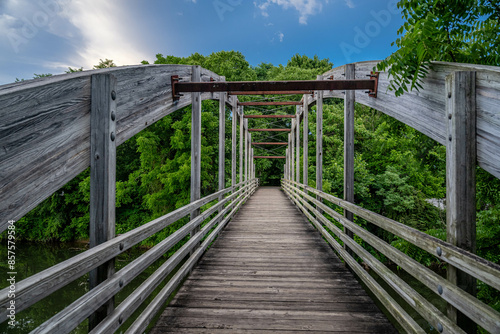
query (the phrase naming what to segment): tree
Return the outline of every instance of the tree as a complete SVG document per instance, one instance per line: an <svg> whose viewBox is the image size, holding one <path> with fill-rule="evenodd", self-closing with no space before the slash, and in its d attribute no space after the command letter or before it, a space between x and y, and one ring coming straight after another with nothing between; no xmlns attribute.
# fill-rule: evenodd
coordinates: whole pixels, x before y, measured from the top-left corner
<svg viewBox="0 0 500 334"><path fill-rule="evenodd" d="M431 67L431 61L440 61L470 63L490 65L500 65L500 5L497 0L400 0L398 4L406 21L398 31L399 38L393 43L400 48L376 67L380 70L387 70L391 79L390 88L398 96L409 90L422 88L420 82L426 75Z"/></svg>
<svg viewBox="0 0 500 334"><path fill-rule="evenodd" d="M100 59L100 61L98 65L94 65L94 69L100 69L105 68L116 67L116 64L114 64L113 60L107 59L107 58L104 60Z"/></svg>

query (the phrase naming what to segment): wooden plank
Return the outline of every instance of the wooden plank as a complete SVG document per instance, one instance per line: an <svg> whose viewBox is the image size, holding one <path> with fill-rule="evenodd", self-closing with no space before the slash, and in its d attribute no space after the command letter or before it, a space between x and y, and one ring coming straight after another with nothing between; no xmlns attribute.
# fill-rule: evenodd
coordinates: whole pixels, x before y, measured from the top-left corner
<svg viewBox="0 0 500 334"><path fill-rule="evenodd" d="M291 141L290 151L291 155L290 157L291 161L291 179L295 181L295 148L296 144L295 143L295 124L296 120L294 119L292 119L291 126L291 131L289 135L290 135Z"/></svg>
<svg viewBox="0 0 500 334"><path fill-rule="evenodd" d="M249 136L248 121L246 118L244 121L244 179L246 182L249 178L248 179L249 153Z"/></svg>
<svg viewBox="0 0 500 334"><path fill-rule="evenodd" d="M303 331L338 331L353 332L357 331L393 333L394 329L374 305L365 291L361 289L354 277L336 257L333 252L292 204L277 187L260 187L256 193L238 213L214 244L210 248L160 318L151 333L203 329L216 333L220 328L229 329L236 333L242 328L247 331L282 332L299 329ZM267 226L271 232L269 236Z"/></svg>
<svg viewBox="0 0 500 334"><path fill-rule="evenodd" d="M243 107L239 107L241 112L240 119L240 126L239 155L239 177L240 183L243 182L243 158L244 128Z"/></svg>
<svg viewBox="0 0 500 334"><path fill-rule="evenodd" d="M286 105L299 105L303 104L301 102L293 101L252 101L248 102L239 102L238 104L242 106L268 106L273 105L271 106Z"/></svg>
<svg viewBox="0 0 500 334"><path fill-rule="evenodd" d="M273 129L248 129L249 132L289 132L292 130L290 129L279 128L275 128Z"/></svg>
<svg viewBox="0 0 500 334"><path fill-rule="evenodd" d="M139 65L87 71L55 76L0 86L0 141L3 145L0 154L0 231L6 230L8 220L18 220L42 201L87 168L90 164L90 137L91 75L98 73L109 73L115 76L117 80L116 94L121 97L117 100L116 119L116 144L118 145L163 117L191 103L189 95L173 103L170 91L170 76L176 74L188 81L191 75L191 66L181 65ZM209 80L210 76L219 81L219 76L206 70L202 70L202 80ZM212 98L210 94L203 94L202 99Z"/></svg>
<svg viewBox="0 0 500 334"><path fill-rule="evenodd" d="M295 118L295 115L245 115L244 118Z"/></svg>
<svg viewBox="0 0 500 334"><path fill-rule="evenodd" d="M220 93L219 96L219 147L218 152L219 150L218 169L218 178L219 190L225 189L225 126L226 114L225 105L226 93Z"/></svg>
<svg viewBox="0 0 500 334"><path fill-rule="evenodd" d="M303 122L303 184L308 185L308 144L309 128L308 121L309 95L303 95L303 109L302 114Z"/></svg>
<svg viewBox="0 0 500 334"><path fill-rule="evenodd" d="M296 131L295 129L296 137L296 161L294 162L296 165L296 174L295 178L297 182L300 182L300 106L296 106L296 116L297 114L296 123Z"/></svg>
<svg viewBox="0 0 500 334"><path fill-rule="evenodd" d="M116 98L116 78L111 74L96 74L92 76L91 101L91 118L90 131L91 150L90 211L90 249L115 237L116 167ZM89 286L92 290L115 273L114 260L113 258L90 272L89 281ZM89 330L93 328L109 314L114 310L114 298L110 298L106 303L90 316L89 323Z"/></svg>
<svg viewBox="0 0 500 334"><path fill-rule="evenodd" d="M252 145L275 145L279 146L288 145L288 143L284 142L252 142Z"/></svg>
<svg viewBox="0 0 500 334"><path fill-rule="evenodd" d="M232 99L231 109L232 119L232 135L231 158L231 185L233 188L236 184L237 174L237 121L238 117L236 99Z"/></svg>
<svg viewBox="0 0 500 334"><path fill-rule="evenodd" d="M191 94L192 106L191 135L191 170L190 193L190 201L193 202L200 198L201 186L201 98L200 93L196 92ZM201 79L201 67L195 64L192 68L192 73L191 82L199 82ZM200 209L195 209L191 214L191 220L200 214ZM194 229L191 233L192 238L198 231L198 229Z"/></svg>
<svg viewBox="0 0 500 334"><path fill-rule="evenodd" d="M352 91L346 91L344 101L344 200L354 203L354 129L355 93ZM345 78L355 78L355 64L345 64ZM347 210L344 210L344 215L348 220L353 221L354 217L353 213ZM352 238L354 234L346 228L344 232ZM346 251L351 251L347 248L346 246Z"/></svg>
<svg viewBox="0 0 500 334"><path fill-rule="evenodd" d="M476 181L475 175L476 165L476 94L475 85L476 77L475 72L455 72L446 77L446 104L447 128L448 139L446 145L446 170L447 208L446 212L447 230L447 242L472 253L476 252L476 193L475 189ZM460 287L474 297L476 294L476 279L452 266L447 266L447 277L450 282ZM454 306L448 303L448 316L467 332L472 333L478 331L475 323L464 315L458 312Z"/></svg>

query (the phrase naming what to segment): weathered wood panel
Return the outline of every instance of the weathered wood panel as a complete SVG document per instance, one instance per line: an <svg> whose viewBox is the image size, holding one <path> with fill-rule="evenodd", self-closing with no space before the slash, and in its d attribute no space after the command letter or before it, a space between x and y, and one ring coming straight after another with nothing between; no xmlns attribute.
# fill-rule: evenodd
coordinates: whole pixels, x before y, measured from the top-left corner
<svg viewBox="0 0 500 334"><path fill-rule="evenodd" d="M236 333L241 330L274 333L281 333L294 330L309 331L379 332L392 333L394 329L373 303L365 292L328 246L279 189L274 187L261 187L234 218L196 267L158 322L151 333L178 332L195 332L203 329L210 333L227 332Z"/></svg>
<svg viewBox="0 0 500 334"><path fill-rule="evenodd" d="M386 72L380 73L377 99L371 98L362 91L356 91L356 102L372 107L414 128L433 139L444 145L446 141L446 118L444 114L445 106L445 77L454 71L476 71L477 146L477 161L481 167L496 177L500 179L500 108L500 67L469 64L438 62L433 62L432 69L423 83L423 89L406 93L400 97L396 97L393 92L388 90L389 82ZM365 78L379 61L356 62L356 79ZM324 77L333 75L334 79L344 79L344 65L324 73ZM325 92L325 97L344 97L338 92Z"/></svg>
<svg viewBox="0 0 500 334"><path fill-rule="evenodd" d="M97 73L111 73L117 78L116 94L121 97L117 102L117 124L116 143L119 145L140 131L172 112L190 104L190 96L184 96L177 102L172 101L170 76L179 75L181 79L190 80L191 74L191 66L179 65L142 65L87 71L44 78L0 86L0 146L0 231L5 230L8 220L17 220L46 198L88 167L90 163L90 76ZM209 81L212 76L217 81L221 80L218 76L202 68L202 81ZM204 93L202 99L213 99L212 94Z"/></svg>

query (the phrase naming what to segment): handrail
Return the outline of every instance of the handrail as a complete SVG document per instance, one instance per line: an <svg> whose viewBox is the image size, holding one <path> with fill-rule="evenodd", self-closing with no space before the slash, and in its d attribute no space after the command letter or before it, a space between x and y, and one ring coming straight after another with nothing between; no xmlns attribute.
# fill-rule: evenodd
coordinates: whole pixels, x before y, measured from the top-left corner
<svg viewBox="0 0 500 334"><path fill-rule="evenodd" d="M320 198L356 214L370 222L408 241L425 250L422 240L431 240L436 239L416 230L325 193L304 185L288 180L283 180L283 187L288 195L324 235L328 233L319 222L321 222L351 249L383 279L405 300L433 326L445 330L450 333L463 333L461 329L390 271L339 228L333 225L318 209L322 210L354 233L432 290L437 292L440 296L485 329L493 333L500 328L500 313L485 304L411 258L364 229L347 219L331 208L312 196L308 195L309 191ZM461 250L460 255L470 260L480 259L482 264L487 266L475 266L474 277L495 277L489 285L497 289L500 278L500 271L499 266L470 253ZM327 239L348 263L355 261L333 238ZM457 248L438 239L441 249L449 251ZM483 268L487 268L488 276L483 272ZM456 261L456 259L451 260L447 257L443 260ZM318 206L315 209L311 204ZM391 313L395 311L388 309ZM384 224L379 223L384 220Z"/></svg>

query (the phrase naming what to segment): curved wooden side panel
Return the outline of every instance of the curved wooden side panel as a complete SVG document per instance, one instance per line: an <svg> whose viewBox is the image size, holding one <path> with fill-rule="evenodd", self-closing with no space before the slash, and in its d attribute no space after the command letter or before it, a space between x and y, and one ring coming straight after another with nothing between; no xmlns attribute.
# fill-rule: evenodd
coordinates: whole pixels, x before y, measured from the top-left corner
<svg viewBox="0 0 500 334"><path fill-rule="evenodd" d="M79 72L0 86L0 232L4 231L9 220L17 220L89 166L90 129L91 75L97 73L111 73L117 78L117 141L118 145L168 114L191 104L191 95L187 94L177 101L172 101L171 88L171 75L178 75L183 80L190 81L192 67L187 65L140 65ZM220 76L202 68L202 81L221 80ZM212 99L214 94L204 93L202 99Z"/></svg>
<svg viewBox="0 0 500 334"><path fill-rule="evenodd" d="M434 62L433 66L423 83L423 89L406 93L402 96L396 97L393 92L388 90L389 82L387 72L381 72L379 77L378 98L370 98L364 91L356 91L356 102L374 108L412 127L440 143L445 144L446 137L445 92L445 77L451 73L458 71L476 71L477 143L477 158L479 166L500 179L500 67L480 65L439 62ZM355 64L357 79L365 79L379 61L368 61ZM324 73L322 78L327 79L333 75L333 79L343 79L344 65ZM343 92L325 92L324 98L333 97L343 98Z"/></svg>

